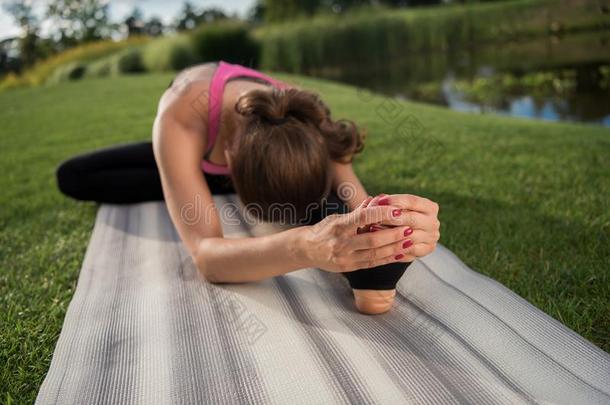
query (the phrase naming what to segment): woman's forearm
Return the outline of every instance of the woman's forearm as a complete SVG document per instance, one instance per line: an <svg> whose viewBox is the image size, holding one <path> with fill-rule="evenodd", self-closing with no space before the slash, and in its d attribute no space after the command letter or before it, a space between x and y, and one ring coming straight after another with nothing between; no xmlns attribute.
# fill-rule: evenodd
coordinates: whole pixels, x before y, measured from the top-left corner
<svg viewBox="0 0 610 405"><path fill-rule="evenodd" d="M303 235L307 227L298 227L267 236L231 239L219 238L205 238L199 244L195 257L195 261L199 270L208 281L222 283L233 283L257 281L287 273L302 268L310 267Z"/></svg>

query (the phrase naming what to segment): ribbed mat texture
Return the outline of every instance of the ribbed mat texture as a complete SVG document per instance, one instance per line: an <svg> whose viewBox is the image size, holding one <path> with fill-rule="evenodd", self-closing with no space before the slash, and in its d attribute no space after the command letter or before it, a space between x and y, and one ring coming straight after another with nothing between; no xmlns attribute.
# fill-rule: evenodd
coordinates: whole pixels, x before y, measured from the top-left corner
<svg viewBox="0 0 610 405"><path fill-rule="evenodd" d="M354 308L351 290L343 276L314 269L305 269L258 283L214 285L202 280L174 229L164 203L154 202L131 205L101 205L72 302L69 306L49 370L38 394L37 404L388 404L517 403L610 404L610 356L497 282L471 270L442 245L434 253L414 263L400 281L394 309L377 317L358 314ZM236 196L216 196L227 237L241 237L268 231L251 226L234 212Z"/></svg>

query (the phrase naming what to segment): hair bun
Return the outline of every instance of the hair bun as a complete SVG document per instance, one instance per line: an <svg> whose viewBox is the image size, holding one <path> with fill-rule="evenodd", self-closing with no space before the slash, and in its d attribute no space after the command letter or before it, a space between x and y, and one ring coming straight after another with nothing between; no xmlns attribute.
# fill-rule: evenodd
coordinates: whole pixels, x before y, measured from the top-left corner
<svg viewBox="0 0 610 405"><path fill-rule="evenodd" d="M343 162L351 160L353 155L362 151L364 134L362 134L354 123L348 120L341 120L335 121L331 119L330 110L317 94L308 91L293 89L275 89L269 90L252 90L241 96L235 104L235 111L244 116L250 121L246 124L248 128L263 126L263 131L252 131L258 133L265 133L264 126L270 127L281 126L288 122L297 120L305 125L314 127L316 132L325 142L331 159Z"/></svg>
<svg viewBox="0 0 610 405"><path fill-rule="evenodd" d="M264 124L273 125L280 125L288 122L291 118L295 118L304 123L319 126L327 119L329 112L316 94L306 91L294 89L277 89L275 88L270 91L260 90L252 90L241 96L238 100L235 106L236 112Z"/></svg>

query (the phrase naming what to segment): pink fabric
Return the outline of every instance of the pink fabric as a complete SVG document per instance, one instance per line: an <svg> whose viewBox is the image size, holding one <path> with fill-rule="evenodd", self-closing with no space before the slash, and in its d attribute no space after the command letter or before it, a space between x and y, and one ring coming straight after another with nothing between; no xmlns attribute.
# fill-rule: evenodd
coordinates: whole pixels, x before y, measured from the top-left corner
<svg viewBox="0 0 610 405"><path fill-rule="evenodd" d="M206 154L213 149L217 138L220 125L220 119L222 108L222 102L225 83L232 78L243 76L253 78L257 78L268 82L273 86L280 88L285 88L289 86L257 71L240 65L232 64L220 61L211 81L209 88L208 115L208 144ZM203 171L210 174L223 175L230 175L229 167L225 166L214 164L204 159L201 166Z"/></svg>

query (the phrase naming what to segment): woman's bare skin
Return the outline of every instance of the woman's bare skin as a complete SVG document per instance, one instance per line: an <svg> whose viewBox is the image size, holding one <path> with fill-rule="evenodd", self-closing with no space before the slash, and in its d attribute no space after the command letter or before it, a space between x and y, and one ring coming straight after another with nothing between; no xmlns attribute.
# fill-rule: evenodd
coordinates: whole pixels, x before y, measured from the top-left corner
<svg viewBox="0 0 610 405"><path fill-rule="evenodd" d="M396 289L386 290L375 290L353 289L355 301L355 305L359 312L366 314L373 315L385 313L391 309L394 302L394 298L396 294Z"/></svg>
<svg viewBox="0 0 610 405"><path fill-rule="evenodd" d="M231 283L257 281L307 267L316 267L333 272L343 272L399 261L408 262L433 250L438 238L437 214L439 206L424 198L406 195L393 196L392 204L364 206L368 196L350 164L332 163L333 186L335 190L341 185L350 184L354 191L345 202L352 212L344 215L332 215L315 225L297 227L271 235L236 239L225 239L212 197L200 167L207 145L207 111L209 104L208 87L216 67L212 64L206 64L183 71L161 97L153 129L153 146L162 181L164 195L173 223L202 275L210 282ZM207 158L214 164L232 166L225 148L232 136L239 136L244 124L243 118L233 108L240 95L254 89L271 89L266 84L238 79L226 83L222 103L221 121L216 144ZM354 290L355 304L359 311L370 314L386 312L392 305L395 290ZM381 223L394 226L375 233L357 234L357 228L373 223ZM416 215L410 213L412 207L417 214L418 230L408 237L416 242L407 251L403 247L405 229L415 226ZM183 220L184 207L202 214L199 221ZM400 261L394 258L399 254L403 255ZM401 214L394 215L397 208Z"/></svg>

